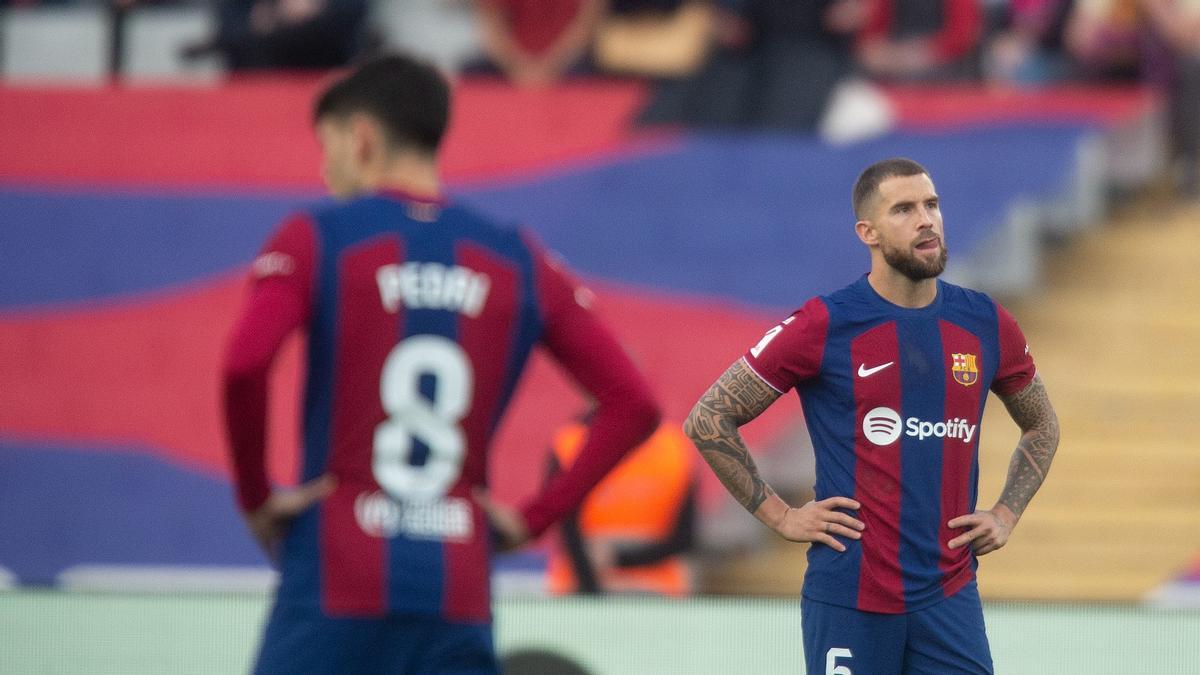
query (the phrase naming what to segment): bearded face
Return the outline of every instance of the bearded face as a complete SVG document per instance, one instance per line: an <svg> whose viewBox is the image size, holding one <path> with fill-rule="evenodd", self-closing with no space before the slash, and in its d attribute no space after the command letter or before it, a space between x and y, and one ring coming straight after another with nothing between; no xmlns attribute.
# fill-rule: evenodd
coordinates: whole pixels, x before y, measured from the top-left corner
<svg viewBox="0 0 1200 675"><path fill-rule="evenodd" d="M940 238L934 237L924 237L906 247L892 245L885 240L881 242L881 251L886 262L893 268L912 281L918 281L939 276L944 272L948 258L948 249ZM924 251L936 246L937 254L933 255Z"/></svg>
<svg viewBox="0 0 1200 675"><path fill-rule="evenodd" d="M871 214L867 231L873 234L883 258L887 265L911 281L917 282L937 277L944 271L949 254L945 244L940 202L930 178L925 174L890 177L880 183Z"/></svg>

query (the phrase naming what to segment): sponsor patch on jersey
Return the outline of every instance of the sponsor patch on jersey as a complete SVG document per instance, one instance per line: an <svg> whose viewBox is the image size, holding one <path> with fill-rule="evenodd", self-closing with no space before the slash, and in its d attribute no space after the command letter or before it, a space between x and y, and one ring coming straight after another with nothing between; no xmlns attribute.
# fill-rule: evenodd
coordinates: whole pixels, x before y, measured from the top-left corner
<svg viewBox="0 0 1200 675"><path fill-rule="evenodd" d="M360 493L355 502L355 515L360 528L368 535L380 538L390 538L400 534L416 539L464 541L470 538L473 532L471 506L465 499L454 497L428 502L403 502L395 500L382 491Z"/></svg>
<svg viewBox="0 0 1200 675"><path fill-rule="evenodd" d="M953 353L951 369L955 381L965 386L971 386L977 382L979 375L977 364L977 356L973 354Z"/></svg>
<svg viewBox="0 0 1200 675"><path fill-rule="evenodd" d="M970 443L975 436L978 426L962 418L954 418L941 421L929 421L914 417L902 418L898 412L888 407L877 407L868 412L863 418L862 427L864 437L874 445L885 446L893 444L903 435L922 441L930 437L941 439L948 438L960 440L965 443Z"/></svg>

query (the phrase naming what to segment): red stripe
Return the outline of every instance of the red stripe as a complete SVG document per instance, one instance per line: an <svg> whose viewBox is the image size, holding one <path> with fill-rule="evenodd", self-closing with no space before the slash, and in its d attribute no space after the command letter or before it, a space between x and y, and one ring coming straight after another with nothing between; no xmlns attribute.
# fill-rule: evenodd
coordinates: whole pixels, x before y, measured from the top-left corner
<svg viewBox="0 0 1200 675"><path fill-rule="evenodd" d="M942 573L943 590L946 596L952 595L973 577L972 556L968 547L950 550L947 543L963 531L950 529L946 524L950 519L969 513L972 471L980 430L980 401L985 390L978 372L972 377L961 378L972 383L966 386L956 379L952 368L954 354L975 355L975 365L978 371L983 370L982 353L978 337L959 326L943 320L939 322L946 375L945 420L962 419L976 428L969 443L960 438L945 437L942 442L943 458L941 520L939 535L940 552L939 569Z"/></svg>
<svg viewBox="0 0 1200 675"><path fill-rule="evenodd" d="M470 488L487 484L487 457L500 397L507 375L520 299L517 274L512 264L483 247L461 242L456 249L457 263L487 276L490 283L484 311L476 317L460 314L457 340L470 359L474 374L474 390L471 410L462 422L468 445L462 476L450 496L470 499ZM444 547L446 578L444 586L443 613L447 619L485 621L490 617L489 579L486 523L473 501L475 536L464 542L447 542Z"/></svg>
<svg viewBox="0 0 1200 675"><path fill-rule="evenodd" d="M331 448L327 469L339 479L337 493L323 504L320 531L322 606L328 614L383 615L387 608L388 539L365 533L355 517L355 500L363 494L380 490L371 470L375 429L385 418L379 389L382 366L402 331L403 313L391 314L382 306L375 273L382 266L403 260L403 247L396 238L370 240L345 250L338 262L339 282Z"/></svg>
<svg viewBox="0 0 1200 675"><path fill-rule="evenodd" d="M877 407L886 407L899 414L901 410L901 375L898 340L895 323L888 322L861 334L851 344L852 368L874 368L889 362L894 364L865 377L853 373L856 410L855 474L856 498L862 506L859 517L866 525L863 537L857 608L867 611L897 613L904 612L904 592L900 560L901 456L902 419L898 420L897 439L886 445L878 445L867 438L862 424Z"/></svg>

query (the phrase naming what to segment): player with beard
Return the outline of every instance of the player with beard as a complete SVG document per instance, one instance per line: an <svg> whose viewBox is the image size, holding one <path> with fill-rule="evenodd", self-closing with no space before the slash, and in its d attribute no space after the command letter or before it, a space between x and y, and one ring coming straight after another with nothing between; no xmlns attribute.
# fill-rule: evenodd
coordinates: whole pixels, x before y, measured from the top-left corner
<svg viewBox="0 0 1200 675"><path fill-rule="evenodd" d="M865 169L853 188L856 233L871 253L871 272L846 288L814 298L772 329L714 383L692 410L684 429L725 486L746 509L788 541L810 542L801 609L807 672L830 674L993 673L975 574L978 557L1003 547L1048 471L1059 441L1058 422L1023 335L1011 315L986 295L938 280L948 259L939 200L930 175L920 164L907 159L887 159ZM816 465L815 501L792 508L762 480L738 430L790 389L797 389L814 446ZM1000 498L991 509L976 510L979 430L988 389L997 393L1021 431Z"/></svg>

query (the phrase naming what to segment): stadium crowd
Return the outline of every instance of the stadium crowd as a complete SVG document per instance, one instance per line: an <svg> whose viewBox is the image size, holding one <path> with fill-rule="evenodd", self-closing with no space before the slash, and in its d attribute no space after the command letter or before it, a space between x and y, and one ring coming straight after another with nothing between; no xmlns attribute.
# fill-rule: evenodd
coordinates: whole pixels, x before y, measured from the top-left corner
<svg viewBox="0 0 1200 675"><path fill-rule="evenodd" d="M641 116L642 123L812 131L819 129L830 110L849 95L857 107L870 106L872 86L881 83L965 82L999 86L1034 87L1066 82L1146 84L1165 93L1173 177L1177 191L1195 198L1200 189L1200 3L1184 0L823 0L802 3L789 0L338 0L0 0L0 7L109 6L118 18L141 7L184 6L211 10L216 28L210 38L180 46L183 59L218 56L230 71L333 68L383 49L400 48L423 55L449 72L502 77L520 87L545 87L569 77L641 77L654 82L654 96Z"/></svg>

